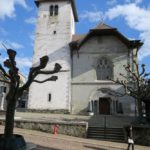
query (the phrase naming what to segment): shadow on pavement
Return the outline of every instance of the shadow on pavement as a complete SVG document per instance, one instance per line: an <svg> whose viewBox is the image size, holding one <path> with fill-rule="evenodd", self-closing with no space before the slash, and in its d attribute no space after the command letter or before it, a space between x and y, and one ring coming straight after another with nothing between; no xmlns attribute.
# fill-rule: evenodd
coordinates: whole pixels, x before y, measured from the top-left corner
<svg viewBox="0 0 150 150"><path fill-rule="evenodd" d="M44 147L39 145L37 145L37 147L31 150L62 150L60 149L52 148L48 147Z"/></svg>
<svg viewBox="0 0 150 150"><path fill-rule="evenodd" d="M85 147L88 149L99 150L109 150L107 149L101 148L93 146L86 146L88 145L84 146Z"/></svg>

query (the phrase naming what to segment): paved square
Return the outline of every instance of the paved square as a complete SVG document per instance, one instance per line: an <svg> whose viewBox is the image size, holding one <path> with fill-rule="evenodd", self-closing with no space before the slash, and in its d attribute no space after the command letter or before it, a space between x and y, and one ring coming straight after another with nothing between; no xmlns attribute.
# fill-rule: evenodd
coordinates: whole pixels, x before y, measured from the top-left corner
<svg viewBox="0 0 150 150"><path fill-rule="evenodd" d="M125 143L120 143L104 141L87 139L80 138L67 136L65 135L55 135L47 133L45 133L37 131L23 129L19 129L15 128L15 133L23 135L26 141L26 142L36 144L37 146L38 147L33 150L126 150L127 146L127 144ZM135 149L136 150L149 150L150 147L142 146L137 146L136 144ZM3 126L0 126L0 133L3 133Z"/></svg>

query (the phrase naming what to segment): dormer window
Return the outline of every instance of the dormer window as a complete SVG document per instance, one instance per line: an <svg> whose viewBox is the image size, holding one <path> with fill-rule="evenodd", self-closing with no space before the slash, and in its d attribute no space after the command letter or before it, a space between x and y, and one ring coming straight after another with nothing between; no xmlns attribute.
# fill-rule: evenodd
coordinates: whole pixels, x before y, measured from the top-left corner
<svg viewBox="0 0 150 150"><path fill-rule="evenodd" d="M59 9L58 5L53 6L55 5L51 5L49 9L50 13L50 16L58 16L58 9Z"/></svg>

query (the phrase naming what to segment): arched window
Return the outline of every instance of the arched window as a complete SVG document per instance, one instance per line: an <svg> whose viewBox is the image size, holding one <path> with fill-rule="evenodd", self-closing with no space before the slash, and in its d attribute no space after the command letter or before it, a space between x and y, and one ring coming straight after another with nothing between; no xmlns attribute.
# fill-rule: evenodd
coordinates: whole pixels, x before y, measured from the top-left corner
<svg viewBox="0 0 150 150"><path fill-rule="evenodd" d="M98 60L96 72L97 72L97 80L108 80L108 78L112 78L113 76L113 67L111 62L106 58L102 58Z"/></svg>
<svg viewBox="0 0 150 150"><path fill-rule="evenodd" d="M53 16L54 8L54 6L52 4L49 9L51 10L49 10L50 12L50 16Z"/></svg>
<svg viewBox="0 0 150 150"><path fill-rule="evenodd" d="M58 5L55 5L55 16L58 16Z"/></svg>

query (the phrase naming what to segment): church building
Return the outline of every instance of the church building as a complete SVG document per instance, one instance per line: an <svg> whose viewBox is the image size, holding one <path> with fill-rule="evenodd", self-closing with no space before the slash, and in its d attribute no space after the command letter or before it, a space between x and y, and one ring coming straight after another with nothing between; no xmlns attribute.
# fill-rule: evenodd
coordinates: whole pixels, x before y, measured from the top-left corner
<svg viewBox="0 0 150 150"><path fill-rule="evenodd" d="M34 111L67 112L73 114L88 114L88 112L92 112L95 114L115 115L119 114L126 115L134 115L136 108L134 99L128 96L121 97L114 94L110 94L110 91L114 93L123 93L124 91L123 87L107 79L109 78L116 80L117 78L121 79L120 73L127 75L127 72L124 70L123 65L131 64L133 70L134 70L133 59L137 59L135 54L137 50L139 50L143 43L139 40L131 40L126 37L115 28L105 24L101 23L91 29L85 35L77 35L75 32L75 23L78 22L78 18L76 6L74 0L34 0L38 8L38 18L36 28L33 62L33 66L39 65L39 59L46 54L49 58L48 66L44 70L53 70L55 63L59 63L62 67L61 71L57 73L58 79L56 82L46 82L41 84L33 83L30 88L29 91L28 109ZM49 75L38 75L37 80L45 80Z"/></svg>

